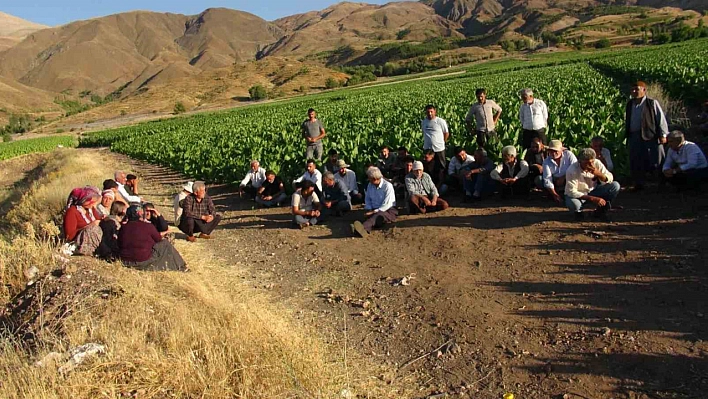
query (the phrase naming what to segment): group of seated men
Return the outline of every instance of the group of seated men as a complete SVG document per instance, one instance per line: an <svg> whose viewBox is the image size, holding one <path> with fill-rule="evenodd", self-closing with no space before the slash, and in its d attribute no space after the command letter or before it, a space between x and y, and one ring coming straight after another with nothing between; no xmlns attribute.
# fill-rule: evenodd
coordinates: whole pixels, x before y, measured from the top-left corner
<svg viewBox="0 0 708 399"><path fill-rule="evenodd" d="M339 216L351 210L353 205L363 203L366 214L365 221L352 224L352 230L363 237L374 228L396 220L398 214L397 203L412 214L442 211L450 206L441 196L456 189L464 195L463 202L476 202L497 193L503 198L528 196L532 190L545 192L548 198L568 208L578 220L583 218L583 208L588 202L595 205L594 217L606 219L607 213L620 191L620 184L614 180L612 156L601 137L594 137L589 148L582 149L576 154L564 147L560 140L552 140L546 146L540 137L534 137L522 160L513 145L502 148L501 161L495 165L482 147L471 155L458 146L444 169L437 160L435 153L428 149L417 162L403 146L395 152L385 145L377 162L366 164L366 185L360 185L355 174L335 150L331 150L321 172L313 159L308 160L303 174L292 182L295 192L291 199L291 210L294 222L302 229L334 216ZM695 187L708 178L708 167L705 156L696 144L686 140L681 132L675 131L668 135L668 153L663 168L663 180L681 187ZM265 171L257 161L252 161L250 171L241 183L240 191L254 194L257 202L265 206L277 206L287 200L284 183L271 171Z"/></svg>

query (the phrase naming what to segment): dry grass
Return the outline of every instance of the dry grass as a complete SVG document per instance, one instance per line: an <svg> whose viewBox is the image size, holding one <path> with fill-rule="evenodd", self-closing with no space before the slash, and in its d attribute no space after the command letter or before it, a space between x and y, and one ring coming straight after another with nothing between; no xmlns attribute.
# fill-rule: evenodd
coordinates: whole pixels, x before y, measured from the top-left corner
<svg viewBox="0 0 708 399"><path fill-rule="evenodd" d="M368 377L380 373L347 349L344 336L326 344L318 332L294 320L288 311L274 304L266 294L257 291L241 278L242 273L237 266L220 264L206 247L177 245L193 272L187 273L144 273L90 259L72 260L72 264L92 270L121 294L104 299L99 295L87 295L68 305L60 334L44 336L37 351L27 352L15 338L0 339L0 398L112 398L117 397L166 398L335 398L346 388L363 397L403 397L389 386L390 394L380 387L378 380ZM56 159L67 168L60 168L42 178L19 204L14 217L27 219L32 212L50 213L44 210L43 201L53 201L51 209L59 205L72 186L104 176L106 166L84 156L80 150L71 150ZM45 271L53 267L52 246L26 237L35 233L31 231L15 241L0 243L0 259L3 281L11 281L16 292L24 283L21 271L26 265L46 263ZM38 368L33 363L51 351L64 352L69 348L90 342L105 344L107 353L84 364L66 376L59 375L56 366ZM96 282L95 292L106 288L106 283ZM39 216L31 219L39 223Z"/></svg>
<svg viewBox="0 0 708 399"><path fill-rule="evenodd" d="M656 82L647 83L647 96L656 99L659 103L666 116L670 129L679 128L687 129L692 125L689 116L688 118L686 108L681 100L672 98L665 90L661 84Z"/></svg>

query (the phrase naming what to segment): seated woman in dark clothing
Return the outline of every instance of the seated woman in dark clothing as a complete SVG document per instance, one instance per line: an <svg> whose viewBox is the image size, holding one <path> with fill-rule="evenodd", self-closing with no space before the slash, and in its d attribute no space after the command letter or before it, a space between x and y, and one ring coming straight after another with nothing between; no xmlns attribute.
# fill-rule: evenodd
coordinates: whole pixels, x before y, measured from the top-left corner
<svg viewBox="0 0 708 399"><path fill-rule="evenodd" d="M101 258L109 261L113 261L118 259L120 255L120 249L118 245L118 232L121 226L122 221L124 218L127 205L121 202L114 202L111 207L109 215L101 221L99 225L103 233L102 241L95 253Z"/></svg>
<svg viewBox="0 0 708 399"><path fill-rule="evenodd" d="M166 270L181 271L187 271L186 265L183 259L171 243L163 239L155 227L149 222L145 221L142 207L138 205L131 205L126 212L128 222L119 229L118 236L118 243L120 251L120 259L126 266L141 270L162 271Z"/></svg>
<svg viewBox="0 0 708 399"><path fill-rule="evenodd" d="M63 228L64 237L69 242L73 242L76 247L74 254L78 255L93 256L97 249L102 239L102 232L99 226L102 216L99 211L95 208L101 200L101 195L97 188L87 186L82 188L75 188L68 197L66 210L64 215Z"/></svg>
<svg viewBox="0 0 708 399"><path fill-rule="evenodd" d="M155 207L152 203L144 203L143 206L145 220L153 224L159 233L164 236L165 233L167 233L169 227L167 221Z"/></svg>

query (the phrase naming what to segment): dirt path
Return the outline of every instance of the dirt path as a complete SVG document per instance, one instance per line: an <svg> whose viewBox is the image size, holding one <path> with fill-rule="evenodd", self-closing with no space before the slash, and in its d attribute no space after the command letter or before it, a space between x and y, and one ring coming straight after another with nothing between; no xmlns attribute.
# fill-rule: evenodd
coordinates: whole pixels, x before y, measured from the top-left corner
<svg viewBox="0 0 708 399"><path fill-rule="evenodd" d="M348 346L393 371L374 377L395 384L412 380L420 398L436 394L480 398L498 398L511 391L519 398L605 398L701 398L708 388L708 315L708 273L705 268L708 204L706 198L667 193L621 194L618 203L626 209L612 213L614 224L572 223L565 211L536 196L526 202L484 203L478 207L459 207L453 198L453 208L441 214L401 217L394 226L363 239L350 238L349 223L362 215L360 209L327 225L302 231L292 229L286 207L272 210L253 209L254 203L240 199L226 186L209 191L225 218L212 241L186 245L204 245L214 249L226 268L236 264L251 270L245 280L279 298L301 318L335 339L346 337ZM162 168L127 159L154 192L147 195L166 211L171 205L171 193L184 179ZM410 285L394 285L403 276L410 276ZM424 357L445 343L449 345Z"/></svg>

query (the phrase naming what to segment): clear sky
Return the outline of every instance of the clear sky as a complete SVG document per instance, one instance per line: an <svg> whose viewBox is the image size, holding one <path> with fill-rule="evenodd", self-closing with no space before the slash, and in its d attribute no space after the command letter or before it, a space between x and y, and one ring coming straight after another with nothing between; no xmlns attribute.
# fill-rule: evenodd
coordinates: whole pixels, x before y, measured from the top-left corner
<svg viewBox="0 0 708 399"><path fill-rule="evenodd" d="M90 0L0 0L0 11L34 22L51 26L55 26L78 20L108 15L133 10L145 10L161 12L168 12L192 15L197 14L208 8L217 7L225 7L249 12L268 20L272 20L282 17L314 10L321 10L340 1L334 0L211 0L205 2L197 0ZM373 4L384 4L391 1L371 0L362 1Z"/></svg>

